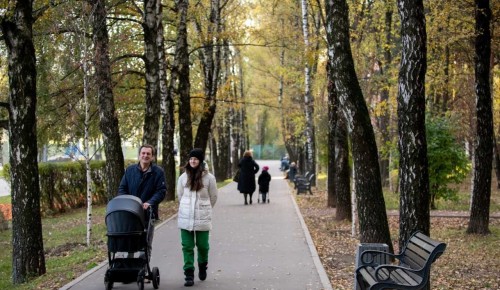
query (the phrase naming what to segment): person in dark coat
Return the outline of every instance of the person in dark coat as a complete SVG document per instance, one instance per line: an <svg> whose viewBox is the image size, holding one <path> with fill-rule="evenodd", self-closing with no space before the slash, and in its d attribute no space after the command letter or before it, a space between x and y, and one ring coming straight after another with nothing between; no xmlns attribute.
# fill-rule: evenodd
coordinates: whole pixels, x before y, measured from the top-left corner
<svg viewBox="0 0 500 290"><path fill-rule="evenodd" d="M258 179L259 189L260 194L262 194L262 202L265 203L266 203L266 197L269 191L269 186L271 179L271 177L269 173L268 172L269 167L267 166L263 166L261 174L260 174Z"/></svg>
<svg viewBox="0 0 500 290"><path fill-rule="evenodd" d="M252 156L252 152L248 150L244 152L243 158L239 162L238 166L240 171L240 174L238 184L238 189L244 196L244 204L246 205L248 204L247 199L248 194L249 196L249 203L252 204L252 195L256 189L256 185L255 174L259 171L260 167L254 160Z"/></svg>

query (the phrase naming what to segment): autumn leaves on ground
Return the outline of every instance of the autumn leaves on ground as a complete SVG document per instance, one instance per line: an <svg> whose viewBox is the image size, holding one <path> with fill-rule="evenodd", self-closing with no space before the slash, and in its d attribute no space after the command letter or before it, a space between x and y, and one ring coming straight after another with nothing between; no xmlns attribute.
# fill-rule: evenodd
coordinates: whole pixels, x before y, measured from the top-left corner
<svg viewBox="0 0 500 290"><path fill-rule="evenodd" d="M432 289L500 289L500 225L500 218L490 218L490 229L493 235L485 236L469 236L465 234L468 218L458 217L449 217L457 214L452 212L445 217L431 217L431 236L435 239L447 243L447 250L433 265L431 271L431 279ZM334 289L353 289L355 253L358 242L359 241L351 236L351 222L335 222L335 209L326 208L326 192L315 192L314 196L302 195L297 197L297 201L323 264ZM389 215L389 220L392 240L397 253L398 215ZM498 191L491 193L499 195Z"/></svg>

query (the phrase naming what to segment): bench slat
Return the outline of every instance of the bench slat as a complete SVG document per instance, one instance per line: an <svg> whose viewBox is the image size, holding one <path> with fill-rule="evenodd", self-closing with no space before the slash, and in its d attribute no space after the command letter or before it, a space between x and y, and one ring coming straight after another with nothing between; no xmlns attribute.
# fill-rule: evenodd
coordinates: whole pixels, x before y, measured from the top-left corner
<svg viewBox="0 0 500 290"><path fill-rule="evenodd" d="M399 266L411 269L414 271L405 270L396 266L387 265L388 268L379 268L378 277L375 274L377 269L372 266L362 265L356 269L356 276L362 289L383 289L387 288L396 289L418 289L426 284L429 279L429 275L431 264L446 250L446 244L433 240L420 232L417 232L412 235L403 249Z"/></svg>

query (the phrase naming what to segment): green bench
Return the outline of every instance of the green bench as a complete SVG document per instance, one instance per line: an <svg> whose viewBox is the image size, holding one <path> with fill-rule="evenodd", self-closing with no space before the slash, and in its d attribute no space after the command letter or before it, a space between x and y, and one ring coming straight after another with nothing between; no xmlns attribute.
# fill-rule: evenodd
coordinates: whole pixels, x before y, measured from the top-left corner
<svg viewBox="0 0 500 290"><path fill-rule="evenodd" d="M356 269L356 281L361 289L375 290L380 289L421 289L425 287L429 280L431 264L444 253L447 244L436 241L418 231L410 237L400 254L392 254L382 251L370 250L364 251L361 255L361 260L365 263ZM398 264L383 264L379 265L374 262L376 257L380 255L386 255L390 258L395 258Z"/></svg>

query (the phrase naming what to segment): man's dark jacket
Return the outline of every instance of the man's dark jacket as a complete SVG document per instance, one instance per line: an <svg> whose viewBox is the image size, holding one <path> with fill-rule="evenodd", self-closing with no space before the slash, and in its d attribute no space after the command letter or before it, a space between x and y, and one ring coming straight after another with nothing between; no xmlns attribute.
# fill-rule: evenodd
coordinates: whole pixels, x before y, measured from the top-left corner
<svg viewBox="0 0 500 290"><path fill-rule="evenodd" d="M154 218L158 219L158 204L164 199L166 192L165 174L162 168L152 163L149 169L144 173L141 169L140 164L133 164L127 168L120 184L118 192L119 195L126 194L130 194L139 197L143 203L146 202L152 206L153 210Z"/></svg>

